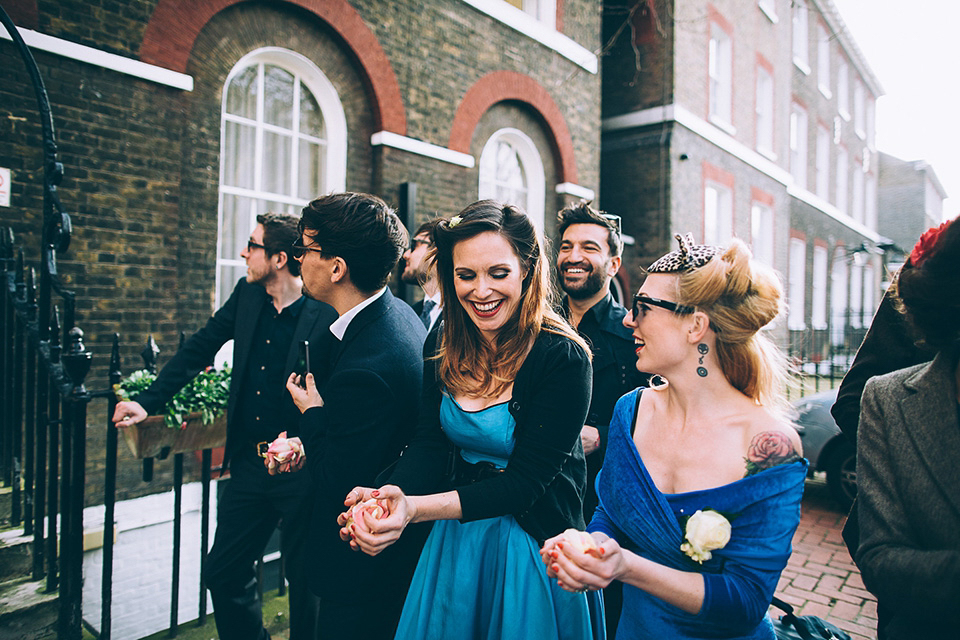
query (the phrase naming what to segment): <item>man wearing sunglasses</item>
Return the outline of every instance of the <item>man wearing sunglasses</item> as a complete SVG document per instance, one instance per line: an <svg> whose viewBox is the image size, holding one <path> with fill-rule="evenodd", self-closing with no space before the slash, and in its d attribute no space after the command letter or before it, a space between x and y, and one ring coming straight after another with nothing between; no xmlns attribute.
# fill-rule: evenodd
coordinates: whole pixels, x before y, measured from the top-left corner
<svg viewBox="0 0 960 640"><path fill-rule="evenodd" d="M434 326L442 311L442 301L435 267L428 262L427 255L433 244L432 238L434 229L441 219L437 218L421 224L411 240L409 248L402 255L404 267L400 278L405 284L418 285L423 289L424 297L412 306L414 310L420 317L428 333Z"/></svg>
<svg viewBox="0 0 960 640"><path fill-rule="evenodd" d="M622 395L646 383L647 377L636 369L635 347L632 334L621 322L628 311L615 301L610 293L610 282L620 268L622 247L620 217L595 211L586 200L559 211L558 215L560 242L556 265L559 284L566 294L560 311L589 343L593 352L593 393L587 420L581 431L581 438L587 463L587 488L584 500L584 516L588 524L598 503L595 482L602 465L606 448L607 432L615 404ZM614 637L621 606L620 583L615 581L604 592L608 637Z"/></svg>
<svg viewBox="0 0 960 640"><path fill-rule="evenodd" d="M337 315L330 306L301 296L300 264L292 258L292 245L298 237L298 217L271 213L256 216L257 223L240 255L246 261L247 275L239 281L229 299L200 330L189 339L160 372L156 381L133 402L118 402L113 419L118 428L129 426L162 409L172 396L212 361L222 345L233 339L233 369L227 413L228 423L223 469L229 465L230 477L218 501L216 535L206 565L205 581L211 592L219 637L252 640L270 638L263 626L255 566L279 521L281 530L281 547L290 588L290 639L314 639L318 602L308 588L302 556L309 520L309 482L299 475L269 476L258 453L257 443L274 440L282 430L296 435L300 414L284 386L297 361L300 340L309 340L313 363L324 362L330 339L329 327Z"/></svg>

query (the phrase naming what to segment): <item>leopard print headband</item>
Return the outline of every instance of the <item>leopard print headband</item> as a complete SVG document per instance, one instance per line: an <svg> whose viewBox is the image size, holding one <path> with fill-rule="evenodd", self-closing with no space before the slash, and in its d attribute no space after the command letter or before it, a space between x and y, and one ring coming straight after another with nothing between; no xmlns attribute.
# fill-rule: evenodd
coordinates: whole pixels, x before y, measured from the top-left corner
<svg viewBox="0 0 960 640"><path fill-rule="evenodd" d="M693 235L688 233L684 235L676 234L675 237L679 244L679 249L671 252L658 259L646 269L648 273L673 273L684 272L701 267L711 260L714 256L722 253L722 248L710 245L695 245Z"/></svg>

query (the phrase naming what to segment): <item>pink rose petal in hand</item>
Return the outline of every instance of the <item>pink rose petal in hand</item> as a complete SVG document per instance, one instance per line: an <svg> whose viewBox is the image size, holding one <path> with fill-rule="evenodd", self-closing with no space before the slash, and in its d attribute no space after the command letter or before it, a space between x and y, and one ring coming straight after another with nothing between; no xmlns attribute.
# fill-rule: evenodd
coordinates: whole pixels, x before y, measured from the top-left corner
<svg viewBox="0 0 960 640"><path fill-rule="evenodd" d="M589 554L600 559L601 553L595 539L589 533L570 528L563 532L562 536L563 542L575 551L584 554Z"/></svg>
<svg viewBox="0 0 960 640"><path fill-rule="evenodd" d="M269 446L265 455L269 469L284 472L289 471L292 465L296 464L304 454L304 450L302 445L298 439L287 439L287 431L283 431Z"/></svg>
<svg viewBox="0 0 960 640"><path fill-rule="evenodd" d="M365 512L375 519L379 519L383 517L385 513L384 509L376 499L372 498L356 504L348 508L346 521L344 527L349 530L354 526L358 527L364 531L369 531L360 513Z"/></svg>

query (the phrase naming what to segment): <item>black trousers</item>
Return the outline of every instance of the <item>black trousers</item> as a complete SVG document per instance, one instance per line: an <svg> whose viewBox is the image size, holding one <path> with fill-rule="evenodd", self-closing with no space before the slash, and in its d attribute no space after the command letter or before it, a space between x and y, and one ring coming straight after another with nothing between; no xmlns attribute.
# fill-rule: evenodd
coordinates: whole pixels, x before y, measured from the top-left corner
<svg viewBox="0 0 960 640"><path fill-rule="evenodd" d="M375 600L364 599L349 603L338 602L321 599L320 605L317 640L340 640L350 638L361 638L365 640L393 640L397 629L404 602L403 597L384 600L379 598Z"/></svg>
<svg viewBox="0 0 960 640"><path fill-rule="evenodd" d="M319 600L309 590L303 558L310 514L309 481L306 471L269 476L253 447L240 452L230 463L231 476L217 505L217 525L214 543L207 560L205 582L211 593L217 630L221 640L266 640L270 635L264 630L255 565L279 522L281 532L281 552L284 558L285 576L289 583L290 640L315 640Z"/></svg>

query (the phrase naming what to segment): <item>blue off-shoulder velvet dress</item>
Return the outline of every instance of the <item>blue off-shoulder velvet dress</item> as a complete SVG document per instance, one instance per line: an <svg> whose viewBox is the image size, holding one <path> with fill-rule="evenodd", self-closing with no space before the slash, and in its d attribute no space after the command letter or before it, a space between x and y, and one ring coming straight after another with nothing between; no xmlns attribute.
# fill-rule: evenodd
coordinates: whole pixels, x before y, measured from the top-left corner
<svg viewBox="0 0 960 640"><path fill-rule="evenodd" d="M800 505L807 465L806 459L776 466L721 487L678 494L663 494L655 486L633 441L631 431L641 388L623 396L617 403L610 426L604 466L596 482L600 505L587 530L604 532L628 550L653 561L678 570L703 573L705 585L705 597L701 612L692 615L636 587L624 584L623 607L616 640L676 638L775 639L774 631L766 612L781 573L791 553L791 540L800 522ZM708 508L731 516L732 536L726 547L713 551L712 558L699 566L681 550L685 535L680 519Z"/></svg>
<svg viewBox="0 0 960 640"><path fill-rule="evenodd" d="M400 619L396 638L408 640L588 640L593 637L586 595L564 591L546 576L539 554L539 545L518 523L512 514L463 523L455 520L442 520L435 523L421 554ZM440 404L440 418L445 434L461 449L460 454L469 463L488 462L504 469L513 449L515 423L505 402L479 411L465 411L445 392Z"/></svg>

